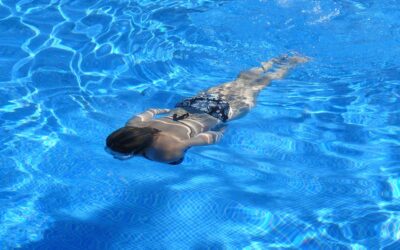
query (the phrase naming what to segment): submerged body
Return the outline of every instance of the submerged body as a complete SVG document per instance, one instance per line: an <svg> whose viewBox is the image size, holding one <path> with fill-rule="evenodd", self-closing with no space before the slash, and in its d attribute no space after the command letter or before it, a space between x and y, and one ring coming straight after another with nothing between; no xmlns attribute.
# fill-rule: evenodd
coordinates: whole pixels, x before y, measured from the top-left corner
<svg viewBox="0 0 400 250"><path fill-rule="evenodd" d="M289 69L300 63L306 62L307 58L295 56L289 57L285 56L262 63L262 67L257 67L243 72L233 81L216 86L202 92L191 98L186 99L176 105L175 109L151 109L134 117L128 121L124 127L112 133L107 139L107 147L114 156L120 159L140 155L152 160L172 164L179 164L182 160L187 149L193 146L209 145L218 142L222 136L225 129L225 123L243 116L254 106L259 92L273 80L283 78ZM161 117L154 119L154 115L165 114ZM139 143L132 144L133 139Z"/></svg>

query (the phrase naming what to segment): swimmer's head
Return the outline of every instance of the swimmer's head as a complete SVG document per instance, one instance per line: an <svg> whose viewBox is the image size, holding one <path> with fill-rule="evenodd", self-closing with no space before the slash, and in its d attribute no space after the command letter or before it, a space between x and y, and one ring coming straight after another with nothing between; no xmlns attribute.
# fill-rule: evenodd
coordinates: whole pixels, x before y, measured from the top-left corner
<svg viewBox="0 0 400 250"><path fill-rule="evenodd" d="M154 128L146 127L137 127L127 126L119 129L115 131L108 136L106 140L107 149L111 151L114 156L121 159L125 159L140 154L153 143L154 137L161 131Z"/></svg>

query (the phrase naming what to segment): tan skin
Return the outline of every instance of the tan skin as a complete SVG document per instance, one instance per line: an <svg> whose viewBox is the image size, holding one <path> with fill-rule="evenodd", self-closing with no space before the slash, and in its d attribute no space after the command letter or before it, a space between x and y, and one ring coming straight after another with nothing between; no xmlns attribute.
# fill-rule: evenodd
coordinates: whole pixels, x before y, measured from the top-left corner
<svg viewBox="0 0 400 250"><path fill-rule="evenodd" d="M213 144L218 142L222 138L225 128L222 121L212 116L205 113L194 112L194 113L182 108L177 108L172 110L166 109L151 109L134 117L127 122L126 126L145 127L149 126L157 129L161 131L155 137L151 146L144 150L141 155L151 160L160 162L169 163L178 161L182 159L187 149L194 146L200 146ZM306 62L309 59L299 56L284 56L262 63L262 67L257 67L243 72L233 81L208 89L205 93L217 93L222 96L230 104L229 117L228 121L244 116L255 104L256 98L259 92L273 80L280 79L284 77L289 70L298 64ZM188 113L188 117L177 121L172 118L175 113L179 116ZM164 116L158 118L154 118L154 116L164 114Z"/></svg>
<svg viewBox="0 0 400 250"><path fill-rule="evenodd" d="M183 157L185 152L189 147L213 144L220 140L224 130L223 128L216 131L210 131L211 128L222 122L215 118L206 114L190 114L188 118L180 121L173 121L172 115L176 113L180 114L188 111L181 109L176 109L172 110L166 109L151 109L138 115L129 121L126 125L129 126L142 127L149 126L157 129L161 131L155 137L151 146L144 150L142 154L147 158L156 161L168 163L178 161ZM157 119L152 119L155 115L169 113L165 116ZM196 134L190 134L189 125Z"/></svg>

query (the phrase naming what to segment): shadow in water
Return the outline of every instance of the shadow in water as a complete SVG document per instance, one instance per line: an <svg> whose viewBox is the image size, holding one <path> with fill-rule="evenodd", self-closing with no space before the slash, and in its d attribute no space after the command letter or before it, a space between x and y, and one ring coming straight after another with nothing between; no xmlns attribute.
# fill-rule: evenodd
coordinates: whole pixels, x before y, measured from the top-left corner
<svg viewBox="0 0 400 250"><path fill-rule="evenodd" d="M185 215L178 212L176 204L181 198L186 199L185 193L182 197L182 190L174 190L170 185L185 183L191 179L209 171L199 171L176 169L180 173L178 177L162 181L145 183L132 182L124 188L123 194L111 206L102 208L95 214L87 218L78 218L55 212L48 211L56 220L50 228L45 231L42 240L25 245L22 249L133 249L137 248L144 249L164 249L168 246L187 244L198 249L203 245L208 249L223 249L223 244L218 242L206 239L196 239L197 232L191 232L187 230L187 224L180 221L180 217ZM188 241L173 243L170 239L181 239L188 235ZM45 197L43 203L54 199L50 193L49 197ZM188 217L188 225L193 221ZM196 205L194 200L189 206ZM191 196L190 189L186 194ZM67 205L69 199L65 199ZM63 210L60 206L57 210Z"/></svg>

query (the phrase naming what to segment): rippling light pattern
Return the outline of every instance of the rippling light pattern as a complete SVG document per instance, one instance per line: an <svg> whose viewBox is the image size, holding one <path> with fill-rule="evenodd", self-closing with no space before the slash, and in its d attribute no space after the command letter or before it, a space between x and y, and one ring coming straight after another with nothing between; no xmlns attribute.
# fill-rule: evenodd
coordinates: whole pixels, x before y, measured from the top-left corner
<svg viewBox="0 0 400 250"><path fill-rule="evenodd" d="M0 0L0 249L195 249L400 249L400 8L397 0L120 0ZM241 70L258 65L261 61L293 51L312 57L311 62L295 69L285 80L276 81L259 96L258 104L248 116L231 123L222 142L217 145L190 149L181 166L169 166L137 158L127 161L117 161L104 151L104 141L107 135L136 113L152 107L171 107L179 100L214 85L234 79Z"/></svg>

